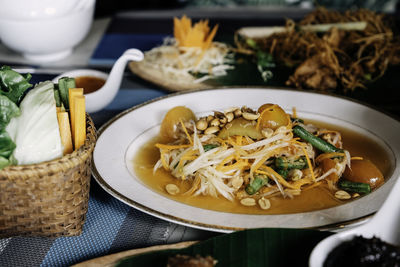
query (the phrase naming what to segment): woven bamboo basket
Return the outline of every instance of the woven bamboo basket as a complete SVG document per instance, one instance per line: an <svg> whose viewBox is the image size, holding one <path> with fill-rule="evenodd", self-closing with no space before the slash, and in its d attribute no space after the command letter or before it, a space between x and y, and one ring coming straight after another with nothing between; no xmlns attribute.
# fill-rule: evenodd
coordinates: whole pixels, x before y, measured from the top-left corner
<svg viewBox="0 0 400 267"><path fill-rule="evenodd" d="M0 171L0 238L20 235L53 237L62 236L73 236L81 234L88 207L89 193L91 174L91 159L97 136L92 119L87 114L87 135L84 145L72 153L55 160L33 165L10 166Z"/></svg>

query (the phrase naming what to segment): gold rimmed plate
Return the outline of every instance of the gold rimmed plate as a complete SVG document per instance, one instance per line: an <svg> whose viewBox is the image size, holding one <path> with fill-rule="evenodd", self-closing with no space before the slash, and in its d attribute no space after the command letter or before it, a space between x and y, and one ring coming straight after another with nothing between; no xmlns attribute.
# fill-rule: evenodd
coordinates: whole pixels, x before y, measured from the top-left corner
<svg viewBox="0 0 400 267"><path fill-rule="evenodd" d="M329 229L363 221L377 210L383 202L395 179L400 176L400 166L398 159L400 152L400 140L397 136L400 131L400 122L391 117L368 106L347 99L325 94L276 88L226 88L176 93L150 101L125 111L118 115L103 126L99 131L99 135L93 156L93 174L98 183L109 193L118 199L135 208L157 217L188 226L209 230L223 232L229 232L241 229L263 228L267 227ZM384 149L388 156L390 168L385 184L370 194L345 204L332 208L303 213L272 215L255 215L220 212L191 206L171 199L149 187L139 178L133 166L133 160L143 145L158 134L160 124L165 114L171 107L182 105L189 107L198 115L206 114L216 110L222 110L235 106L246 106L254 108L268 102L277 104L289 112L295 107L300 118L321 121L356 131L375 141Z"/></svg>

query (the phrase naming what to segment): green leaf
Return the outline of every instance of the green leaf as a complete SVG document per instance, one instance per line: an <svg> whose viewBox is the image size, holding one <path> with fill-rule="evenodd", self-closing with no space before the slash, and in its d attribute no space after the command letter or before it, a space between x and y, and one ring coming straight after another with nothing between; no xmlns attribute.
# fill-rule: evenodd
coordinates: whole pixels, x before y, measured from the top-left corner
<svg viewBox="0 0 400 267"><path fill-rule="evenodd" d="M4 169L3 168L8 166L11 165L9 160L6 158L0 156L0 169Z"/></svg>
<svg viewBox="0 0 400 267"><path fill-rule="evenodd" d="M15 143L13 142L8 133L4 130L0 132L0 157L9 158L13 152L16 147Z"/></svg>
<svg viewBox="0 0 400 267"><path fill-rule="evenodd" d="M266 82L270 80L273 76L271 69L276 67L273 57L270 53L259 50L256 52L257 64L257 68L261 75L262 79Z"/></svg>
<svg viewBox="0 0 400 267"><path fill-rule="evenodd" d="M372 81L372 74L368 73L366 74L364 74L364 79L368 81Z"/></svg>
<svg viewBox="0 0 400 267"><path fill-rule="evenodd" d="M0 69L0 94L8 97L12 101L17 104L19 103L22 97L26 90L32 86L29 82L31 76L30 74L22 75L17 72L13 70L8 66L2 66Z"/></svg>
<svg viewBox="0 0 400 267"><path fill-rule="evenodd" d="M256 41L255 41L252 39L246 39L246 44L250 47L254 49L259 49L257 44Z"/></svg>
<svg viewBox="0 0 400 267"><path fill-rule="evenodd" d="M142 254L126 258L117 263L116 266L120 267L131 266L165 266L169 257L177 254L192 255L211 256L218 261L217 266L243 267L262 266L266 267L271 266L308 266L308 259L312 250L319 241L333 233L312 230L296 229L268 228L263 229L254 229L236 232L230 234L220 235L205 241L197 243L187 248L157 251Z"/></svg>
<svg viewBox="0 0 400 267"><path fill-rule="evenodd" d="M20 115L20 110L17 105L13 102L7 97L3 95L0 95L0 130L5 129L5 128L8 124L12 118Z"/></svg>
<svg viewBox="0 0 400 267"><path fill-rule="evenodd" d="M257 60L257 64L263 68L274 68L276 65L273 57L270 53L259 50L256 54Z"/></svg>

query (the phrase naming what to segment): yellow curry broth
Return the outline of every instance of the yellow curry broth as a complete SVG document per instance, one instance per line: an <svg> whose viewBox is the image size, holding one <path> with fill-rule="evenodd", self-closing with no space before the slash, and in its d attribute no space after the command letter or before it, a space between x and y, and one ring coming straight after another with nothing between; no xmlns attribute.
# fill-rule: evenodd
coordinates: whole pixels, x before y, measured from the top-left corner
<svg viewBox="0 0 400 267"><path fill-rule="evenodd" d="M159 150L154 145L161 140L158 137L151 140L142 147L136 156L133 163L137 176L149 187L167 197L189 205L211 210L235 213L256 214L283 214L304 212L328 208L336 206L345 202L335 198L325 184L307 190L303 190L299 196L295 196L293 199L280 197L280 195L270 198L271 204L271 208L267 210L263 210L257 205L252 207L244 206L237 200L232 202L219 195L219 199L211 196L192 196L183 194L190 188L190 184L186 181L180 180L174 177L162 168L153 175L153 168L160 156ZM318 123L318 126L332 129L336 129L341 132L344 146L345 149L349 150L352 156L361 156L371 160L381 170L386 178L390 170L390 164L387 153L377 144L368 138L352 131L334 126ZM165 186L171 183L176 184L180 189L180 194L172 196L165 191Z"/></svg>

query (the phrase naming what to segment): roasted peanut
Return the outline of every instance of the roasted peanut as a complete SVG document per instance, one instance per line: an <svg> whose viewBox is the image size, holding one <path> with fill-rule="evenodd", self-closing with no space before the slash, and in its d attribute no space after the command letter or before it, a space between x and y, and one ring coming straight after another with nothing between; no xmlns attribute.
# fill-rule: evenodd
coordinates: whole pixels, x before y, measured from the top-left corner
<svg viewBox="0 0 400 267"><path fill-rule="evenodd" d="M219 127L217 126L213 126L208 128L204 131L204 134L208 135L209 134L213 134L219 131Z"/></svg>
<svg viewBox="0 0 400 267"><path fill-rule="evenodd" d="M171 195L175 195L179 193L180 191L180 189L174 184L167 184L165 188L167 192Z"/></svg>

